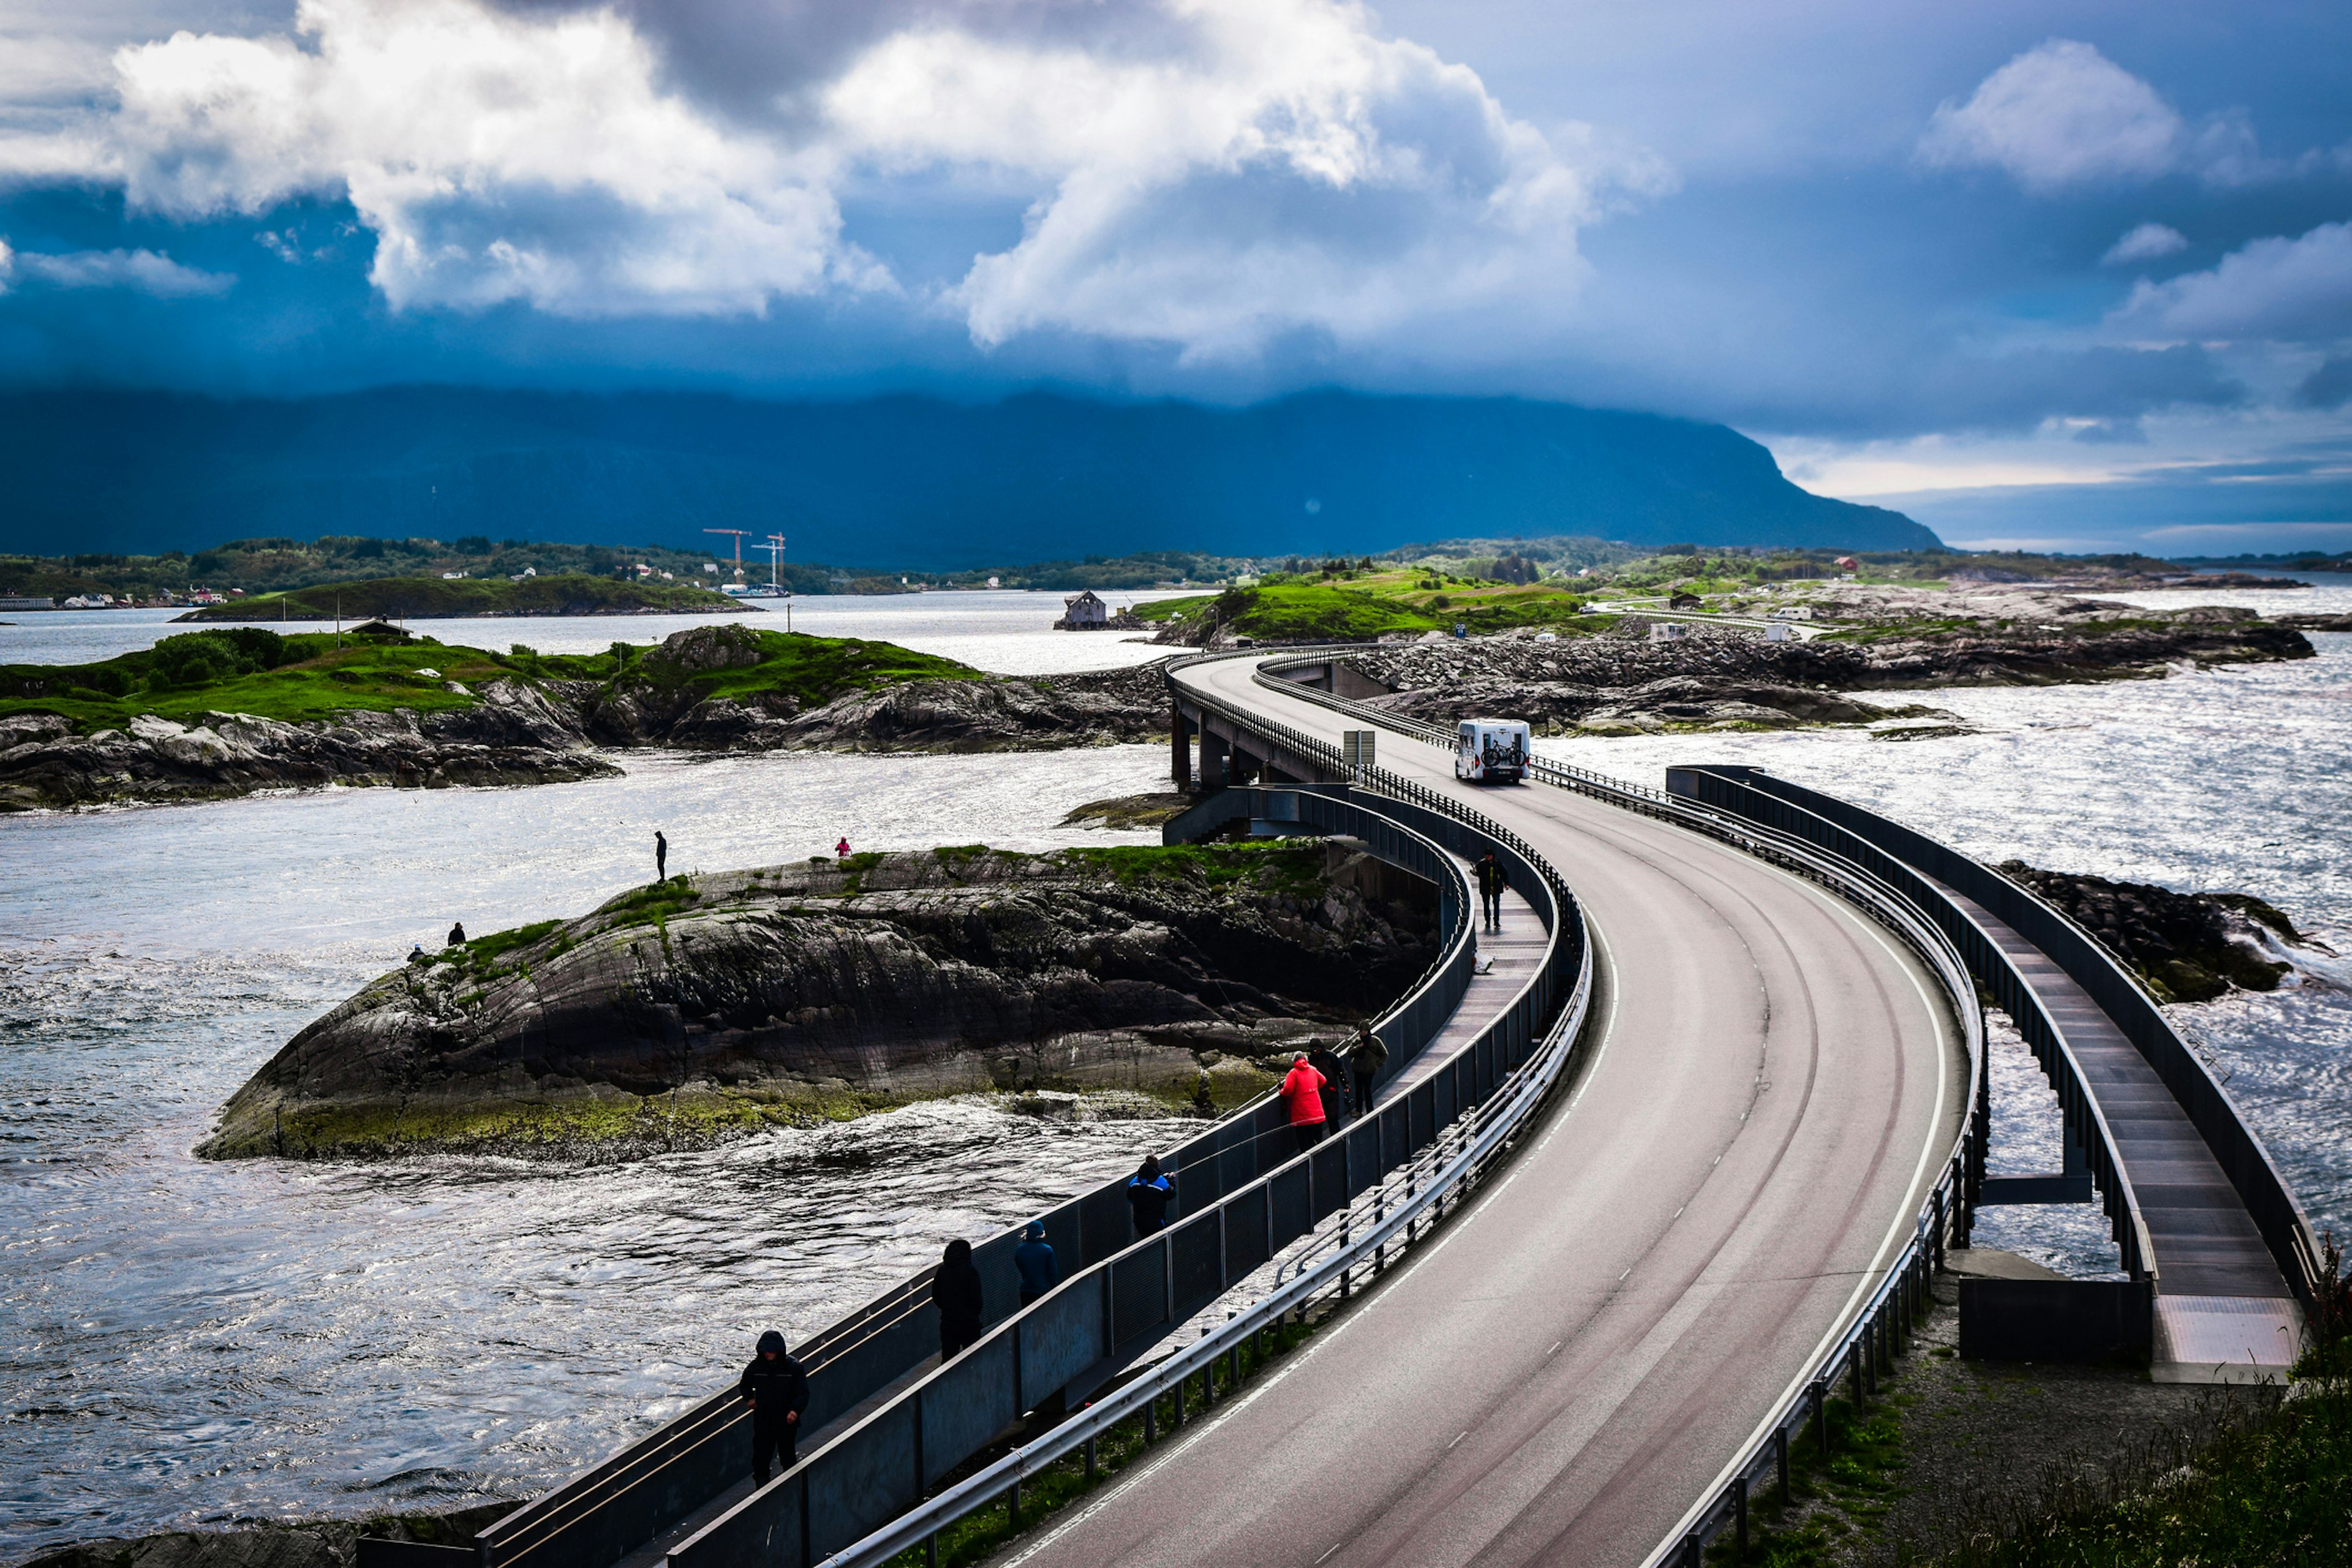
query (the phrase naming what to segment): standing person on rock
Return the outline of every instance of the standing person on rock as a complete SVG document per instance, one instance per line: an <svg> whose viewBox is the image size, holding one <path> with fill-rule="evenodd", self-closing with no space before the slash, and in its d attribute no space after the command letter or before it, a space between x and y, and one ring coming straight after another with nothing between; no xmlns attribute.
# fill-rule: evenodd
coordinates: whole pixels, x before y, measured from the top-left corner
<svg viewBox="0 0 2352 1568"><path fill-rule="evenodd" d="M782 1470L790 1470L796 1462L800 1420L810 1400L804 1367L786 1353L786 1342L781 1333L771 1329L760 1337L756 1353L739 1381L738 1393L745 1400L752 1416L752 1447L755 1485L765 1485L769 1479L771 1456L780 1457Z"/></svg>
<svg viewBox="0 0 2352 1568"><path fill-rule="evenodd" d="M655 837L655 849L656 858L657 883L667 881L666 866L667 846L666 837L660 830L656 830Z"/></svg>
<svg viewBox="0 0 2352 1568"><path fill-rule="evenodd" d="M464 946L467 940L462 923L454 923L447 937L446 945L453 947Z"/></svg>
<svg viewBox="0 0 2352 1568"><path fill-rule="evenodd" d="M940 1312L940 1358L942 1363L976 1342L981 1332L983 1310L982 1279L973 1261L970 1241L961 1238L947 1243L943 1260L935 1272L931 1297Z"/></svg>
<svg viewBox="0 0 2352 1568"><path fill-rule="evenodd" d="M1321 1094L1324 1079L1304 1053L1297 1056L1278 1091L1287 1105L1290 1124L1299 1151L1303 1152L1322 1138L1328 1129Z"/></svg>
<svg viewBox="0 0 2352 1568"><path fill-rule="evenodd" d="M1045 1240L1045 1227L1042 1220L1033 1220L1025 1228L1023 1242L1015 1249L1013 1260L1021 1279L1020 1299L1024 1308L1033 1303L1053 1289L1061 1280L1055 1250Z"/></svg>
<svg viewBox="0 0 2352 1568"><path fill-rule="evenodd" d="M1154 1234L1165 1228L1167 1222L1167 1210L1174 1196L1171 1180L1163 1173L1157 1154L1146 1156L1138 1171L1127 1184L1126 1195L1132 1210L1135 1232L1139 1238Z"/></svg>
<svg viewBox="0 0 2352 1568"><path fill-rule="evenodd" d="M1481 901L1484 922L1488 930L1500 931L1500 898L1507 885L1507 877L1494 852L1490 850L1475 864L1476 880Z"/></svg>
<svg viewBox="0 0 2352 1568"><path fill-rule="evenodd" d="M1373 1107L1374 1083L1389 1055L1384 1041L1367 1026L1360 1026L1349 1055L1355 1097L1355 1112L1359 1117L1370 1114Z"/></svg>
<svg viewBox="0 0 2352 1568"><path fill-rule="evenodd" d="M851 847L849 842L845 836L837 842L835 853L837 859L847 859L851 854Z"/></svg>

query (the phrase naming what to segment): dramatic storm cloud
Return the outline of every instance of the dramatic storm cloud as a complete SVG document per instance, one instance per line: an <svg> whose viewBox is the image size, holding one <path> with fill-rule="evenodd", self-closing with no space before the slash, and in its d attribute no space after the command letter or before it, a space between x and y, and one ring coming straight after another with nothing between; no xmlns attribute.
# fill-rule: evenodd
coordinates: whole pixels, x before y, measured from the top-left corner
<svg viewBox="0 0 2352 1568"><path fill-rule="evenodd" d="M2040 486L2179 486L2228 470L2238 496L2291 455L2309 485L2347 465L2352 110L2341 85L2352 17L2343 7L2252 3L2218 28L2202 8L2002 4L1896 16L1862 0L1733 10L1696 0L1623 7L1302 0L23 0L0 20L0 384L99 383L284 395L417 381L837 395L908 386L985 398L1028 385L1238 402L1309 386L1521 395L1722 419L1764 439L1831 492L1888 497L1929 520L1943 490L2018 493L2014 537L2074 538Z"/></svg>
<svg viewBox="0 0 2352 1568"><path fill-rule="evenodd" d="M843 49L829 81L792 80L793 56L765 105L702 101L664 57L662 38L615 10L499 10L470 0L303 0L290 32L250 37L183 33L115 56L117 109L26 154L51 171L81 155L86 175L120 183L129 210L184 221L268 213L296 198L347 200L375 241L369 279L395 310L520 302L562 317L763 314L775 299L902 291L890 267L845 237L838 189L859 179L971 178L1031 193L1017 244L983 255L926 303L961 312L975 342L993 346L1039 326L1233 353L1303 326L1359 342L1408 320L1507 299L1553 313L1581 276L1575 235L1608 189L1662 183L1652 162L1563 157L1540 131L1508 117L1470 71L1411 43L1376 37L1364 13L1321 0L1196 0L1152 16L1160 32L1116 53L1051 37L991 36L950 16L908 18L901 30Z"/></svg>

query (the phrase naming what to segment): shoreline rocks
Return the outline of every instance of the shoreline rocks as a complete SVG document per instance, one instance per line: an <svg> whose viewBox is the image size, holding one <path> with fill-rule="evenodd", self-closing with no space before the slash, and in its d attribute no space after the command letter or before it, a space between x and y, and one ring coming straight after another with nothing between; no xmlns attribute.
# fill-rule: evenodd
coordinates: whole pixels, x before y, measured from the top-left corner
<svg viewBox="0 0 2352 1568"><path fill-rule="evenodd" d="M1485 713L1524 719L1543 733L1634 734L1688 729L1730 730L1929 721L1883 732L1907 739L1969 731L1953 715L1927 706L1864 700L1860 694L1964 685L2026 685L2159 678L2174 664L2205 666L2309 658L2315 651L2300 632L2231 608L2203 608L2168 613L2089 614L2122 608L2067 603L2051 610L2063 618L2030 626L1895 623L1806 641L1769 642L1748 631L1701 623L1673 642L1648 642L1644 620L1601 636L1539 641L1525 631L1476 639L1444 639L1370 646L1350 656L1357 667L1392 691L1375 704L1425 721L1448 724Z"/></svg>
<svg viewBox="0 0 2352 1568"><path fill-rule="evenodd" d="M533 784L615 776L622 771L569 731L536 692L507 681L485 689L482 707L455 710L349 711L331 721L297 724L245 714L206 713L193 726L150 714L134 716L127 728L77 736L69 721L51 715L22 714L0 718L0 812L138 802L164 803L230 798L266 789L342 784L438 787Z"/></svg>
<svg viewBox="0 0 2352 1568"><path fill-rule="evenodd" d="M774 1123L846 1116L925 1098L979 1090L1118 1089L1182 1105L1206 1082L1213 1100L1236 1104L1266 1085L1303 1036L1335 1033L1415 982L1436 952L1434 900L1394 898L1377 864L1334 845L1077 849L1031 857L971 847L816 861L648 885L580 918L495 933L385 974L303 1030L228 1101L202 1156L364 1157L452 1150L574 1156L702 1145Z"/></svg>
<svg viewBox="0 0 2352 1568"><path fill-rule="evenodd" d="M2287 916L2259 898L2244 893L2179 893L2166 888L2040 869L2011 859L1995 868L2065 913L2140 975L2163 1001L2200 1002L2216 999L2231 990L2274 991L2294 965L2273 955L2284 944L2305 941Z"/></svg>
<svg viewBox="0 0 2352 1568"><path fill-rule="evenodd" d="M457 710L341 710L327 720L298 723L233 712L202 713L190 724L147 713L121 727L79 735L67 718L32 711L0 717L0 813L131 803L155 804L224 799L268 789L345 785L414 787L522 785L615 776L623 771L598 751L658 747L716 752L807 750L961 752L1050 749L1154 740L1166 733L1167 689L1159 665L1039 678L919 679L849 690L814 703L775 689L741 696L703 696L681 678L758 663L761 650L747 627L729 622L676 632L628 673L612 682L551 678L499 679L469 692L479 703Z"/></svg>

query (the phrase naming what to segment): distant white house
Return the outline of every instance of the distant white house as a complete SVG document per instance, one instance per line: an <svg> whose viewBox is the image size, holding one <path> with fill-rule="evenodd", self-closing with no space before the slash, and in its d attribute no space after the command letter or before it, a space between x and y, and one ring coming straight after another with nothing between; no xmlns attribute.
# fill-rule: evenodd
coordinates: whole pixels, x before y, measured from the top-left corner
<svg viewBox="0 0 2352 1568"><path fill-rule="evenodd" d="M446 571L440 574L442 579L453 581L467 579L467 574L461 571Z"/></svg>
<svg viewBox="0 0 2352 1568"><path fill-rule="evenodd" d="M1061 625L1067 629L1098 628L1107 625L1109 617L1108 605L1093 591L1083 591L1078 595L1065 598L1066 613Z"/></svg>

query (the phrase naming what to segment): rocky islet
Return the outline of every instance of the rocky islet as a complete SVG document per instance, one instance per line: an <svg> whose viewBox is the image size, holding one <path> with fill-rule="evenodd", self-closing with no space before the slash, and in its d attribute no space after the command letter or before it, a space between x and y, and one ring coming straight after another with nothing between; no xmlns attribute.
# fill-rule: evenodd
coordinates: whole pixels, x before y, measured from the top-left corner
<svg viewBox="0 0 2352 1568"><path fill-rule="evenodd" d="M693 1146L782 1121L836 1117L948 1093L1048 1089L1125 1093L1157 1115L1200 1094L1228 1107L1265 1088L1302 1038L1332 1037L1409 988L1436 955L1434 892L1337 843L1066 850L1035 857L971 847L827 859L648 884L582 916L478 938L384 974L297 1035L228 1101L205 1155L361 1156L448 1150L572 1155Z"/></svg>

